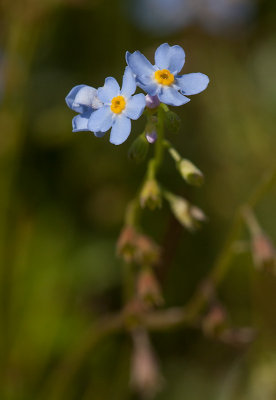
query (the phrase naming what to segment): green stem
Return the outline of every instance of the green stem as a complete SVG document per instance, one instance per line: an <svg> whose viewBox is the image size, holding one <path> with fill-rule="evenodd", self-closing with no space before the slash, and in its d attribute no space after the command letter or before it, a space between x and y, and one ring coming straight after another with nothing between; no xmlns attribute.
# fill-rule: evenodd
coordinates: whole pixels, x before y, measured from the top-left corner
<svg viewBox="0 0 276 400"><path fill-rule="evenodd" d="M155 143L155 153L153 158L149 161L145 180L149 179L149 180L157 178L156 177L157 173L159 169L162 164L164 153L165 144L164 137L164 110L162 106L160 105L157 112L158 121L157 122L157 139Z"/></svg>
<svg viewBox="0 0 276 400"><path fill-rule="evenodd" d="M154 180L159 169L162 164L164 153L164 110L161 106L158 108L157 115L158 119L157 124L157 132L158 136L155 145L155 153L153 158L150 161L149 159L145 180ZM139 226L139 221L141 214L141 208L139 202L139 193L129 204L126 211L125 218L125 224L135 227ZM126 300L131 298L134 291L135 286L134 279L134 272L133 265L126 264L124 267L124 291ZM151 115L148 117L151 118Z"/></svg>
<svg viewBox="0 0 276 400"><path fill-rule="evenodd" d="M261 234L262 234L262 230L251 208L247 206L242 210L243 217L245 222L246 222L248 229L250 233L253 238Z"/></svg>
<svg viewBox="0 0 276 400"><path fill-rule="evenodd" d="M163 140L163 146L167 149L169 153L176 163L181 161L182 157L181 156L178 152L172 145L168 140Z"/></svg>
<svg viewBox="0 0 276 400"><path fill-rule="evenodd" d="M140 216L141 212L141 208L139 202L139 198L136 196L128 205L126 209L125 216L125 225L128 225L133 227L137 227L139 224Z"/></svg>
<svg viewBox="0 0 276 400"><path fill-rule="evenodd" d="M169 153L173 159L174 159L176 163L179 163L180 162L182 158L178 152L172 147L171 147L168 149Z"/></svg>
<svg viewBox="0 0 276 400"><path fill-rule="evenodd" d="M146 175L145 180L150 180L155 179L156 171L156 162L155 158L152 158L149 162L148 164L147 171Z"/></svg>
<svg viewBox="0 0 276 400"><path fill-rule="evenodd" d="M128 263L124 262L122 267L123 281L122 300L124 304L128 304L133 299L136 289L136 284L135 280L136 276L135 269L135 265L132 263Z"/></svg>
<svg viewBox="0 0 276 400"><path fill-rule="evenodd" d="M164 111L162 107L160 106L158 110L157 134L157 138L155 148L155 173L159 169L161 165L163 160L164 150L164 143L163 145L164 137Z"/></svg>

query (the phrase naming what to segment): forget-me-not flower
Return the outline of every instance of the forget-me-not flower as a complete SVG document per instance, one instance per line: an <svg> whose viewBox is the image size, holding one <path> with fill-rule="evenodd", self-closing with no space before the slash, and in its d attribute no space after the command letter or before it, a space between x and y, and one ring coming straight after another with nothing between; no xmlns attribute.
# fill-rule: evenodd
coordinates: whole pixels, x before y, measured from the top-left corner
<svg viewBox="0 0 276 400"><path fill-rule="evenodd" d="M94 88L83 84L74 87L69 93L65 99L68 107L79 114L73 118L72 122L73 132L88 131L88 122L93 112L101 107L102 107L103 103L99 99L97 95L98 91ZM103 136L104 133L100 132L94 132L95 135L99 137Z"/></svg>
<svg viewBox="0 0 276 400"><path fill-rule="evenodd" d="M179 75L185 61L185 52L179 45L171 46L165 43L158 47L155 53L155 65L152 65L145 56L138 51L132 53L126 52L126 61L136 78L137 85L151 96L157 95L160 101L166 104L174 106L179 106L191 101L185 96L197 94L206 89L210 80L205 74L199 73L192 73L183 75Z"/></svg>
<svg viewBox="0 0 276 400"><path fill-rule="evenodd" d="M138 94L133 96L136 90L136 81L130 68L126 67L123 79L122 89L121 91L118 83L115 78L111 77L106 78L104 86L98 89L98 98L103 103L102 107L92 113L88 122L88 129L94 132L107 132L111 127L110 142L116 145L122 144L129 136L131 129L131 119L136 120L140 117L145 107L146 103L144 94Z"/></svg>

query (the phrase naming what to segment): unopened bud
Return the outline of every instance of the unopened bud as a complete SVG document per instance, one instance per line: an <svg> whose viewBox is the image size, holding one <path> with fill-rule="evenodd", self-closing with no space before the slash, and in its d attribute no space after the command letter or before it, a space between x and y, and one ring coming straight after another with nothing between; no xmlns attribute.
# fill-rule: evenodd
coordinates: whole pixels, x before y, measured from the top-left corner
<svg viewBox="0 0 276 400"><path fill-rule="evenodd" d="M191 205L190 206L190 212L193 219L200 223L201 222L205 222L207 221L207 217L203 211L199 208L195 206Z"/></svg>
<svg viewBox="0 0 276 400"><path fill-rule="evenodd" d="M119 238L117 242L117 252L118 256L123 258L127 263L131 262L135 260L136 246L137 237L137 233L133 227L126 225L122 230L120 234Z"/></svg>
<svg viewBox="0 0 276 400"><path fill-rule="evenodd" d="M156 242L146 235L139 234L137 237L136 242L136 248L137 246L135 258L137 263L141 265L151 265L151 266L155 265L159 262L160 258L160 248L156 243Z"/></svg>
<svg viewBox="0 0 276 400"><path fill-rule="evenodd" d="M144 184L141 191L140 196L140 202L142 207L147 207L151 209L160 208L162 204L162 200L160 187L155 179L148 179Z"/></svg>
<svg viewBox="0 0 276 400"><path fill-rule="evenodd" d="M153 143L156 141L157 137L157 124L158 120L156 116L155 115L151 115L148 117L148 121L145 129L146 137L149 143Z"/></svg>
<svg viewBox="0 0 276 400"><path fill-rule="evenodd" d="M263 268L270 269L272 268L276 268L276 251L273 245L273 244L268 236L261 232L252 237L252 250L254 262L257 268L261 269Z"/></svg>
<svg viewBox="0 0 276 400"><path fill-rule="evenodd" d="M175 113L172 111L168 111L164 113L165 117L165 126L168 132L171 133L178 133L180 129L181 124L181 120L179 116Z"/></svg>
<svg viewBox="0 0 276 400"><path fill-rule="evenodd" d="M145 398L153 398L156 394L161 388L163 380L159 370L159 366L154 353L148 336L145 330L137 330L132 333L133 341L133 353L131 367L131 385Z"/></svg>
<svg viewBox="0 0 276 400"><path fill-rule="evenodd" d="M150 306L154 305L159 306L163 304L163 298L162 298L160 286L156 278L151 270L145 269L147 270L142 270L139 275L137 283L137 292L138 296L146 305Z"/></svg>
<svg viewBox="0 0 276 400"><path fill-rule="evenodd" d="M248 206L243 208L243 215L247 224L251 237L252 253L254 262L256 267L260 269L265 268L270 270L273 269L274 274L276 271L276 251L274 245L270 239L263 231L252 209Z"/></svg>
<svg viewBox="0 0 276 400"><path fill-rule="evenodd" d="M145 265L154 266L159 262L160 258L160 247L156 243L156 242L149 237L138 232L130 225L126 225L122 230L117 243L117 254L121 257L128 263L132 262L136 263L140 265Z"/></svg>
<svg viewBox="0 0 276 400"><path fill-rule="evenodd" d="M193 163L188 160L184 159L182 159L177 163L177 167L183 179L185 179L188 184L196 186L201 186L203 182L204 178L203 174L202 173Z"/></svg>
<svg viewBox="0 0 276 400"><path fill-rule="evenodd" d="M128 152L128 155L130 159L138 163L143 162L147 154L149 147L149 143L144 134L140 134L134 141L131 145Z"/></svg>
<svg viewBox="0 0 276 400"><path fill-rule="evenodd" d="M202 322L202 328L204 332L207 336L213 336L211 337L218 336L225 329L226 329L227 316L225 311L223 307L219 305L217 305L213 307L212 308L204 318Z"/></svg>
<svg viewBox="0 0 276 400"><path fill-rule="evenodd" d="M194 231L200 227L200 222L206 221L206 217L203 211L199 208L190 204L187 200L181 197L174 195L170 193L166 193L165 196L169 202L172 211L177 220L185 227L190 231Z"/></svg>
<svg viewBox="0 0 276 400"><path fill-rule="evenodd" d="M146 132L146 137L147 141L151 144L155 142L157 138L157 132L154 130L150 132Z"/></svg>
<svg viewBox="0 0 276 400"><path fill-rule="evenodd" d="M158 96L154 95L156 96L150 96L148 93L145 97L146 101L146 107L150 109L154 109L158 107L160 104L160 102Z"/></svg>

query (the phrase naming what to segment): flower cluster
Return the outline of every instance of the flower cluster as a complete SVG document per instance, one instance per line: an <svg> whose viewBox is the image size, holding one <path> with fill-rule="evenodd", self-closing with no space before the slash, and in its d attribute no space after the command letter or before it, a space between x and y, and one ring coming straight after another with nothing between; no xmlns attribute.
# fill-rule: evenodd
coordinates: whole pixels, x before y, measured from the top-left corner
<svg viewBox="0 0 276 400"><path fill-rule="evenodd" d="M200 73L194 73L183 75L179 75L185 61L185 52L179 45L170 46L166 43L158 47L155 53L155 65L151 64L144 55L137 51L133 53L126 52L127 66L125 70L121 89L115 78L111 77L106 78L104 86L97 89L86 85L75 86L66 97L67 106L79 114L72 119L73 132L84 131L92 131L97 137L101 137L111 129L110 142L116 145L122 144L128 137L131 131L131 120L137 120L142 114L146 106L151 109L162 103L173 106L179 106L191 101L187 96L196 94L206 89L210 79L205 75ZM138 85L147 95L141 94L135 94Z"/></svg>

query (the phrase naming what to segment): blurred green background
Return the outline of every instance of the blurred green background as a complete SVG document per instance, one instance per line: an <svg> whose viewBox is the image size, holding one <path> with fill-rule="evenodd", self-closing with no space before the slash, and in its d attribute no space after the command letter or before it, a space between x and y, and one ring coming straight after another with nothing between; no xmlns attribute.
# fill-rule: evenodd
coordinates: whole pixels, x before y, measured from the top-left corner
<svg viewBox="0 0 276 400"><path fill-rule="evenodd" d="M181 133L169 138L184 156L194 161L206 175L204 189L189 189L177 175L172 161L167 157L159 179L178 194L183 194L206 211L210 221L196 234L192 235L180 228L165 205L161 211L145 212L143 223L146 231L164 246L167 255L161 276L166 306L183 305L212 266L223 245L237 208L244 203L263 175L275 168L276 78L276 9L274 0L252 1L238 0L196 1L36 0L2 0L0 7L0 284L1 400L70 399L136 399L129 386L131 343L127 335L121 334L107 337L82 357L60 395L59 366L82 346L84 335L97 318L121 307L122 266L115 254L116 241L122 226L126 205L136 192L145 171L145 164L136 166L127 158L127 151L132 141L143 128L143 119L136 123L127 142L117 148L108 142L108 135L100 140L89 132L71 133L71 123L74 113L65 106L64 98L73 86L84 83L96 87L102 86L107 75L121 80L125 65L124 52L139 50L152 60L156 47L165 42L182 45L187 55L184 73L203 72L209 76L211 82L207 90L182 107L175 109L182 120ZM258 331L257 339L249 346L237 349L207 338L199 330L183 329L150 335L166 382L156 399L189 400L276 400L276 278L255 269L246 244L249 237L245 228L239 244L246 249L237 253L219 291L219 297L227 310L234 326L251 326ZM255 210L261 225L274 241L276 236L275 186L262 199Z"/></svg>

